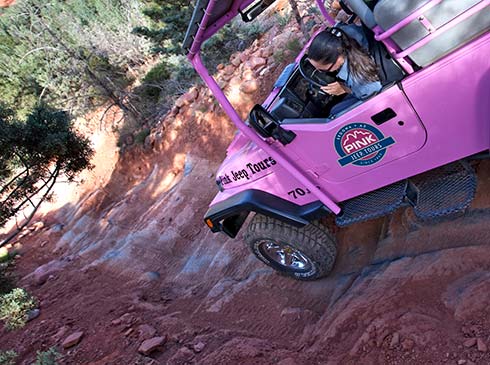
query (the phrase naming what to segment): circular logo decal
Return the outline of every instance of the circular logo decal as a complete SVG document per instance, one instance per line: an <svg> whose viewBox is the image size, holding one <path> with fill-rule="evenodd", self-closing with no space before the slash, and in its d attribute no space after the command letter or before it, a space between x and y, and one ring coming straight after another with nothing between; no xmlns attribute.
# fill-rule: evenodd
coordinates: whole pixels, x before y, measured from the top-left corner
<svg viewBox="0 0 490 365"><path fill-rule="evenodd" d="M335 136L335 148L338 154L341 158L338 161L342 167L351 164L358 166L366 166L374 164L380 161L386 153L387 147L395 143L392 137L386 137L376 128L368 124L362 123L351 123L339 130Z"/></svg>

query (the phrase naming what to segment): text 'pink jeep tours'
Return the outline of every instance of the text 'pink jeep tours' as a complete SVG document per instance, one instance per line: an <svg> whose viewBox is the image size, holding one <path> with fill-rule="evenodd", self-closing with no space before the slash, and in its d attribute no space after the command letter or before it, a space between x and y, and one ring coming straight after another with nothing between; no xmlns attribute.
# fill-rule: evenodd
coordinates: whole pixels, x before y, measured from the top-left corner
<svg viewBox="0 0 490 365"><path fill-rule="evenodd" d="M267 0L198 0L183 44L189 59L239 131L227 152L227 156L216 175L219 191L205 216L205 222L213 232L223 232L232 237L236 236L250 212L256 212L244 236L255 255L262 261L281 273L301 280L312 280L328 275L334 264L337 251L335 238L321 222L333 215L339 227L386 215L403 206L411 206L417 218L427 220L464 211L472 201L476 188L476 177L469 161L487 156L490 144L490 0L382 0L369 2L369 7L363 0L345 0L344 4L361 20L369 41L369 50L379 69L382 90L335 115L325 113L337 99L324 94L319 88L335 80L335 76L316 71L307 58L308 43L297 57L295 63L286 67L266 100L252 109L246 122L241 119L216 82L203 65L200 55L201 44L239 14L244 21L252 21L274 1ZM318 0L318 6L330 26L334 24L322 1Z"/></svg>

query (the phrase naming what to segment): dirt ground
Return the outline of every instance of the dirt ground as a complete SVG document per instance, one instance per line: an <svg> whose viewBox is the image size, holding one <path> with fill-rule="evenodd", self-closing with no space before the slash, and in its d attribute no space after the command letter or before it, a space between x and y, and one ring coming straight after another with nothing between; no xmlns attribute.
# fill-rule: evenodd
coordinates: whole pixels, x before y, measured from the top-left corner
<svg viewBox="0 0 490 365"><path fill-rule="evenodd" d="M20 330L1 332L0 350L14 349L19 355L18 364L33 364L37 352L55 347L61 355L59 364L274 364L287 365L322 364L490 364L490 279L489 231L490 217L490 162L482 161L475 165L479 178L477 195L470 209L461 215L436 222L422 222L415 219L409 207L390 216L341 229L337 233L339 256L332 276L315 282L298 282L278 275L255 259L241 241L241 235L234 240L211 233L201 220L216 192L214 174L235 131L218 107L211 102L204 88L199 88L193 96L160 123L143 146L129 146L119 154L108 128L99 128L92 138L97 147L96 169L85 174L81 184L58 190L59 199L39 216L25 236L17 238L19 253L14 269L19 284L39 299L40 315ZM261 96L259 90L252 94L240 94L238 108L244 114ZM145 355L137 350L148 339L159 341L160 346ZM79 342L68 348L62 346L67 337L79 331L84 332Z"/></svg>

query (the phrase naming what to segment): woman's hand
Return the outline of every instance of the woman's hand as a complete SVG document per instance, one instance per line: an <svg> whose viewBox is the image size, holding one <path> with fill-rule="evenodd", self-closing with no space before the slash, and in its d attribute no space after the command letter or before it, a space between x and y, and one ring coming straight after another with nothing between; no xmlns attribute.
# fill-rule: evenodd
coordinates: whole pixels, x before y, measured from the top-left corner
<svg viewBox="0 0 490 365"><path fill-rule="evenodd" d="M321 86L321 90L331 95L342 95L346 93L351 93L351 90L346 86L339 82L334 82L322 87Z"/></svg>

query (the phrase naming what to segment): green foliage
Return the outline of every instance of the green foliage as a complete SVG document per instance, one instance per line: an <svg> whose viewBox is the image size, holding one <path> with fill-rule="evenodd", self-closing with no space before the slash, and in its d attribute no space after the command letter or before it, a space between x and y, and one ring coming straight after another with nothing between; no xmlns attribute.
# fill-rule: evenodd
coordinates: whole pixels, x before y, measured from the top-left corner
<svg viewBox="0 0 490 365"><path fill-rule="evenodd" d="M286 44L286 49L287 49L293 53L295 54L299 52L302 48L302 45L299 39L297 38L293 38L289 40L288 40Z"/></svg>
<svg viewBox="0 0 490 365"><path fill-rule="evenodd" d="M3 351L0 350L0 365L15 365L16 361L14 360L16 359L18 355L15 351L11 350Z"/></svg>
<svg viewBox="0 0 490 365"><path fill-rule="evenodd" d="M135 143L140 144L140 145L144 144L146 137L150 134L150 130L149 128L145 128L136 134L135 139Z"/></svg>
<svg viewBox="0 0 490 365"><path fill-rule="evenodd" d="M149 84L160 83L166 80L170 77L171 74L168 63L164 61L162 61L152 68L144 77L142 81Z"/></svg>
<svg viewBox="0 0 490 365"><path fill-rule="evenodd" d="M189 5L189 0L175 0L171 1L155 0L153 1L145 1L146 5L143 10L143 14L147 16L150 24L147 26L141 26L134 27L133 32L151 41L153 45L153 52L165 55L172 54L183 54L181 47L190 18L192 14L192 9Z"/></svg>
<svg viewBox="0 0 490 365"><path fill-rule="evenodd" d="M49 192L57 178L61 174L65 175L69 181L73 180L83 169L91 167L90 161L93 151L88 140L77 133L69 116L66 112L57 110L45 105L39 105L29 114L25 120L18 120L13 117L14 113L11 109L0 106L0 227L21 210L26 203L31 203L34 197L42 195L41 201L47 198Z"/></svg>
<svg viewBox="0 0 490 365"><path fill-rule="evenodd" d="M37 351L36 362L32 365L56 365L58 364L57 360L61 357L61 354L53 347L46 351Z"/></svg>
<svg viewBox="0 0 490 365"><path fill-rule="evenodd" d="M290 13L292 12L286 12L282 13L275 13L274 15L276 23L282 28L283 28L290 22L292 14Z"/></svg>
<svg viewBox="0 0 490 365"><path fill-rule="evenodd" d="M10 292L15 286L13 282L13 280L8 270L9 262L5 262L0 264L0 295L3 294Z"/></svg>
<svg viewBox="0 0 490 365"><path fill-rule="evenodd" d="M14 279L12 273L11 268L14 264L14 258L16 254L11 253L4 245L4 247L0 247L0 251L3 251L3 256L4 254L5 259L0 262L0 295L10 292L11 290L15 288ZM5 254L6 251L6 256Z"/></svg>
<svg viewBox="0 0 490 365"><path fill-rule="evenodd" d="M147 42L131 33L132 25L145 23L139 3L122 0L55 0L47 2L40 0L18 0L15 5L4 10L0 20L0 93L4 102L21 106L17 110L23 117L41 100L62 106L76 113L84 113L87 108L93 107L110 98L123 94L131 79L127 74L129 68L142 63L150 50Z"/></svg>
<svg viewBox="0 0 490 365"><path fill-rule="evenodd" d="M278 50L273 53L273 58L275 63L282 64L286 59L286 55L284 51L285 50Z"/></svg>
<svg viewBox="0 0 490 365"><path fill-rule="evenodd" d="M19 288L15 288L9 293L5 294L0 297L0 320L4 320L6 329L11 330L21 328L26 324L28 312L36 307L36 300L23 289Z"/></svg>

